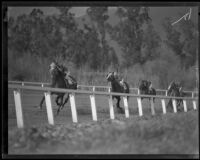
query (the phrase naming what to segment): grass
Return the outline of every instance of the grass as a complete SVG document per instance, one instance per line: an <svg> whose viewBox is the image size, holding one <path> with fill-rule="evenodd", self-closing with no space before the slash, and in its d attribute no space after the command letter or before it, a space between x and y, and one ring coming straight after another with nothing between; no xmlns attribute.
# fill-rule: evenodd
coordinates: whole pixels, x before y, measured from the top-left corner
<svg viewBox="0 0 200 160"><path fill-rule="evenodd" d="M36 126L23 129L13 129L9 131L9 153L12 154L171 154L199 154L199 136L198 113L195 111L188 111L190 112L177 114L169 113L167 115L145 116L142 117L136 116L126 119L120 115L116 116L115 120L106 119L95 122L91 122L65 125L57 125L53 126L47 125Z"/></svg>

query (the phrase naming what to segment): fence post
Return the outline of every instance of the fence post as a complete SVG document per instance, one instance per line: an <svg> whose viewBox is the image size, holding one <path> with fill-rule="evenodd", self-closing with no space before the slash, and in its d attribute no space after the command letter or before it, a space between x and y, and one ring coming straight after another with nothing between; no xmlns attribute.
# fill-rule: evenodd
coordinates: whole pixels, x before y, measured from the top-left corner
<svg viewBox="0 0 200 160"><path fill-rule="evenodd" d="M151 109L152 115L155 115L155 111L153 99L152 97L150 101L151 103Z"/></svg>
<svg viewBox="0 0 200 160"><path fill-rule="evenodd" d="M52 108L51 97L51 93L49 92L44 92L46 105L47 113L48 120L49 124L54 125L54 121Z"/></svg>
<svg viewBox="0 0 200 160"><path fill-rule="evenodd" d="M129 118L129 114L128 103L127 96L123 97L124 106L125 110L125 117L128 118Z"/></svg>
<svg viewBox="0 0 200 160"><path fill-rule="evenodd" d="M176 100L174 99L172 100L174 113L178 112L177 111Z"/></svg>
<svg viewBox="0 0 200 160"><path fill-rule="evenodd" d="M91 107L93 120L96 121L97 121L97 117L96 106L95 99L95 95L93 94L94 95L90 95ZM95 91L95 87L93 87L93 91Z"/></svg>
<svg viewBox="0 0 200 160"><path fill-rule="evenodd" d="M142 116L143 114L142 110L142 106L141 97L138 97L137 100L138 104L139 116Z"/></svg>
<svg viewBox="0 0 200 160"><path fill-rule="evenodd" d="M44 86L43 82L41 86L44 87Z"/></svg>
<svg viewBox="0 0 200 160"><path fill-rule="evenodd" d="M186 100L183 100L184 111L187 112L187 109Z"/></svg>
<svg viewBox="0 0 200 160"><path fill-rule="evenodd" d="M194 98L194 92L192 92L192 98Z"/></svg>
<svg viewBox="0 0 200 160"><path fill-rule="evenodd" d="M75 98L75 93L71 93L69 94L70 98L71 109L72 115L72 121L76 123L78 122L76 109Z"/></svg>
<svg viewBox="0 0 200 160"><path fill-rule="evenodd" d="M162 106L163 112L163 114L166 114L166 109L165 100L163 99L161 99Z"/></svg>
<svg viewBox="0 0 200 160"><path fill-rule="evenodd" d="M24 82L22 82L22 86L24 86Z"/></svg>
<svg viewBox="0 0 200 160"><path fill-rule="evenodd" d="M109 104L110 114L110 118L112 119L116 118L114 117L114 113L113 102L112 95L109 95ZM111 88L109 86L109 94L111 92Z"/></svg>
<svg viewBox="0 0 200 160"><path fill-rule="evenodd" d="M195 111L197 109L195 100L193 100L193 107Z"/></svg>
<svg viewBox="0 0 200 160"><path fill-rule="evenodd" d="M24 126L23 118L22 107L21 99L20 90L14 90L14 96L15 106L16 114L17 124L18 128L23 128Z"/></svg>

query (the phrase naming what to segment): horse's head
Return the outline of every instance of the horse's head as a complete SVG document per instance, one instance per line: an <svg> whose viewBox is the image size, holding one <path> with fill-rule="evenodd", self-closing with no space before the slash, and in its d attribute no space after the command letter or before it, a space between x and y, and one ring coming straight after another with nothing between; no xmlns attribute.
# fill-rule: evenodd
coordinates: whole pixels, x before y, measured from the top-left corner
<svg viewBox="0 0 200 160"><path fill-rule="evenodd" d="M114 81L115 77L114 76L114 72L109 72L106 77L107 81L111 81L110 82Z"/></svg>
<svg viewBox="0 0 200 160"><path fill-rule="evenodd" d="M149 84L150 83L146 80L140 80L139 85L139 89L143 90L147 88L148 88Z"/></svg>
<svg viewBox="0 0 200 160"><path fill-rule="evenodd" d="M52 62L49 67L49 71L52 78L54 78L58 76L62 76L63 78L64 74L62 67L61 69L58 69L58 67L56 63L54 62Z"/></svg>

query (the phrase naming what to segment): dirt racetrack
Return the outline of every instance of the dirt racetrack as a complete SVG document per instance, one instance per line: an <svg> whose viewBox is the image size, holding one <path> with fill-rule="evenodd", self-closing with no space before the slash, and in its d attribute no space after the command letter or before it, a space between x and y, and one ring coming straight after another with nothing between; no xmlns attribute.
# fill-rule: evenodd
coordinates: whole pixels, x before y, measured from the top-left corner
<svg viewBox="0 0 200 160"><path fill-rule="evenodd" d="M155 108L156 115L152 117L148 99L144 99L142 102L144 116L140 117L138 115L137 102L136 98L129 98L129 104L130 118L126 119L124 114L118 114L115 107L115 120L110 120L108 101L107 96L96 96L97 116L99 122L93 122L92 119L91 108L89 96L81 95L76 95L76 102L78 118L78 123L76 124L72 123L71 111L69 102L65 106L58 116L55 115L57 108L54 101L54 95L52 98L55 126L48 125L45 103L43 104L43 108L41 111L38 107L43 93L34 91L23 91L22 96L22 104L25 127L25 129L17 129L16 121L16 117L14 105L14 99L12 90L9 90L8 101L8 112L9 154L77 154L81 153L85 154L199 154L198 150L198 111L194 111L191 102L187 102L188 112L168 113L163 116L161 102L156 99ZM122 100L120 105L123 106Z"/></svg>

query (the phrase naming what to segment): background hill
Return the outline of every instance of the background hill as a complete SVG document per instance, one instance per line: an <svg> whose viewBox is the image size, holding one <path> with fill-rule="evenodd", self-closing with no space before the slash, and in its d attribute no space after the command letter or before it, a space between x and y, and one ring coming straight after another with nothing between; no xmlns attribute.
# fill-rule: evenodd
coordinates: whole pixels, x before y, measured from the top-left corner
<svg viewBox="0 0 200 160"><path fill-rule="evenodd" d="M163 18L170 17L173 19L173 22L177 20L187 13L188 12L190 7L189 6L187 7L148 7L150 8L149 15L152 19L152 23L155 29L159 34L162 40L163 39L165 38L165 34L162 25ZM46 15L59 14L59 10L54 7L9 7L9 16L11 16L16 18L20 15L24 14L28 14L35 8L41 9ZM71 12L75 14L76 18L75 19L78 24L80 28L83 28L84 24L88 24L88 25L92 24L90 19L86 13L86 9L89 7L72 7ZM107 22L112 25L116 25L119 21L119 18L115 15L116 7L109 7L109 13L108 11L109 18ZM119 60L121 60L121 51L120 47L116 41L111 40L109 35L107 33L106 37L108 44L114 48ZM196 7L192 7L192 14L191 19L196 25L198 21L198 8Z"/></svg>

